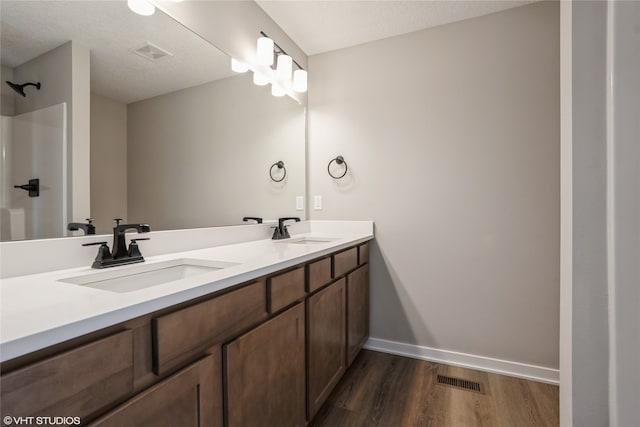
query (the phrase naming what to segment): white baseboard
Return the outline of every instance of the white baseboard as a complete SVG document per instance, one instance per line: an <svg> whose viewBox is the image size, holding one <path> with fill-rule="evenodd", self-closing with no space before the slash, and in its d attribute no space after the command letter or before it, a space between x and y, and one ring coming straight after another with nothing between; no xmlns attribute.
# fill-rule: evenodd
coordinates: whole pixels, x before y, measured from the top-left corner
<svg viewBox="0 0 640 427"><path fill-rule="evenodd" d="M374 338L369 338L363 348L371 350L456 366L522 378L530 380L559 385L559 370L504 360L456 352Z"/></svg>

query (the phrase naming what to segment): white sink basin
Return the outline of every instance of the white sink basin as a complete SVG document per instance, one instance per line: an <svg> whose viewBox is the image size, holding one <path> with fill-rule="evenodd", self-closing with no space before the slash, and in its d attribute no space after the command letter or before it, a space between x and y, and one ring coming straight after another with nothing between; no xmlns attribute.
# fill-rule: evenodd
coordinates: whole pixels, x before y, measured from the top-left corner
<svg viewBox="0 0 640 427"><path fill-rule="evenodd" d="M312 237L299 237L301 238L296 238L280 240L279 243L298 244L312 244L310 245L325 244L337 240L336 238Z"/></svg>
<svg viewBox="0 0 640 427"><path fill-rule="evenodd" d="M191 259L178 259L164 262L149 264L143 264L112 271L107 271L60 279L61 282L114 292L121 293L131 292L203 274L233 266L238 264L228 262Z"/></svg>

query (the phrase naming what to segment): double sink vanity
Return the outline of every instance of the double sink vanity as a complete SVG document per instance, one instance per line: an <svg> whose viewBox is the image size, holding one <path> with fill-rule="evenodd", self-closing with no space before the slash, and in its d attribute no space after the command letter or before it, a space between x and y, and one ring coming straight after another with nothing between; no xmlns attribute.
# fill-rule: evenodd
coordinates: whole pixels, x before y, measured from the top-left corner
<svg viewBox="0 0 640 427"><path fill-rule="evenodd" d="M169 241L186 237L179 231L149 233L152 239L145 248L145 263L97 270L86 267L63 269L4 278L0 289L2 297L0 354L2 358L1 395L3 417L77 417L81 425L110 426L303 426L310 422L367 340L369 319L369 242L373 237L372 222L304 221L291 227L291 239L271 240L268 225L234 226L244 236L236 242L224 228L211 229L209 242L202 241L188 250L168 252Z"/></svg>

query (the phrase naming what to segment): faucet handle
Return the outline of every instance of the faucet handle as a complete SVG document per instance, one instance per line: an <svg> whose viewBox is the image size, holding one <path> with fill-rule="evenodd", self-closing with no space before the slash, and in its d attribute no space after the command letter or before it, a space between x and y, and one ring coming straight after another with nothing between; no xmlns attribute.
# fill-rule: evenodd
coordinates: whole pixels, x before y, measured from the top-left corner
<svg viewBox="0 0 640 427"><path fill-rule="evenodd" d="M101 242L83 243L82 246L86 246L103 245L107 246L107 242L103 241Z"/></svg>
<svg viewBox="0 0 640 427"><path fill-rule="evenodd" d="M103 268L103 261L112 259L112 256L106 241L102 241L98 242L88 243L82 244L82 246L89 246L100 245L100 248L98 249L98 253L95 258L93 263L92 268Z"/></svg>
<svg viewBox="0 0 640 427"><path fill-rule="evenodd" d="M115 225L118 226L120 225L120 221L122 221L122 218L114 218Z"/></svg>
<svg viewBox="0 0 640 427"><path fill-rule="evenodd" d="M150 240L150 238L146 237L148 238L143 238L131 239L131 240L128 251L128 256L134 258L134 257L138 257L142 258L142 255L140 251L138 246L137 241L144 240Z"/></svg>

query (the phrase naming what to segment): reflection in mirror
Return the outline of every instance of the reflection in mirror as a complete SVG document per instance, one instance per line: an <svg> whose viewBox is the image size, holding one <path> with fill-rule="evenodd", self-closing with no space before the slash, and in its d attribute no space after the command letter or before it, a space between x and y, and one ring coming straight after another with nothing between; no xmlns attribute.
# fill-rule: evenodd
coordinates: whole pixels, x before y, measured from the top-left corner
<svg viewBox="0 0 640 427"><path fill-rule="evenodd" d="M0 5L1 31L2 124L1 195L2 228L0 234L2 241L68 236L67 223L93 218L97 234L110 233L113 218L149 223L154 230L241 224L243 216L256 216L271 219L292 214L303 217L303 212L294 212L296 196L304 196L305 108L289 98L273 98L268 88L253 86L250 75L230 72L230 57L161 12L145 18L129 11L126 1L2 1ZM281 183L273 182L268 175L270 166L281 159L287 166L287 177ZM26 184L32 178L40 178L40 197L13 186ZM5 83L40 82L42 87L26 86L24 98Z"/></svg>

